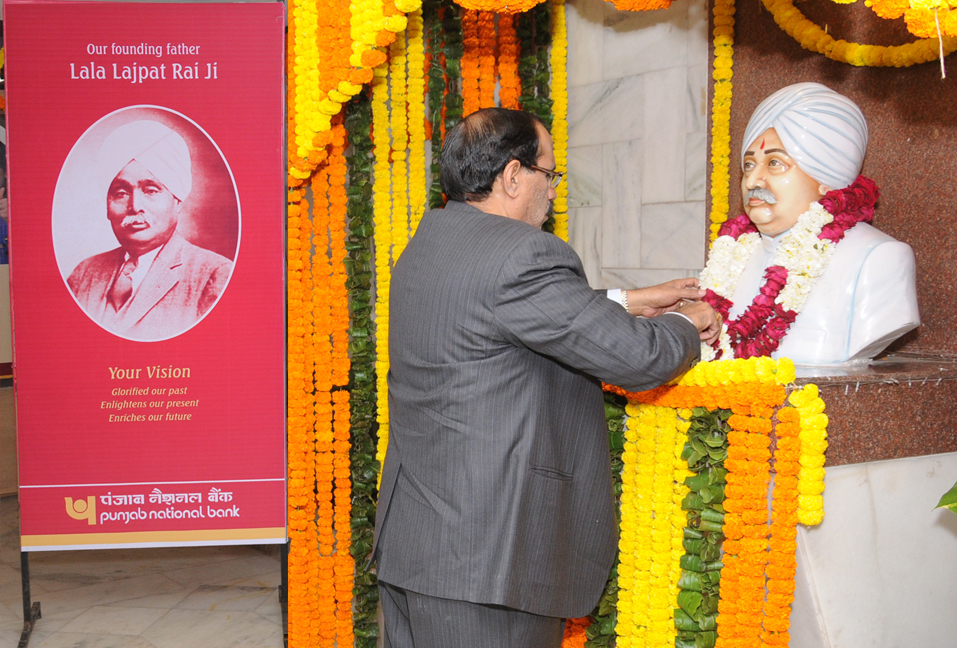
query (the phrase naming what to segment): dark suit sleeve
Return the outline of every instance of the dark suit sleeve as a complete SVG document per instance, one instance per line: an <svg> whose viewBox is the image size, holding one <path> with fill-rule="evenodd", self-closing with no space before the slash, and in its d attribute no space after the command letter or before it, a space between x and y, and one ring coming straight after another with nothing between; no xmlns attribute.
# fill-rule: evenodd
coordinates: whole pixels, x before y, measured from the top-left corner
<svg viewBox="0 0 957 648"><path fill-rule="evenodd" d="M580 261L570 246L553 236L538 232L526 237L511 250L499 274L495 317L505 336L515 342L609 383L631 390L650 389L681 375L699 359L700 339L694 326L683 317L635 318L605 296L589 287L584 277Z"/></svg>

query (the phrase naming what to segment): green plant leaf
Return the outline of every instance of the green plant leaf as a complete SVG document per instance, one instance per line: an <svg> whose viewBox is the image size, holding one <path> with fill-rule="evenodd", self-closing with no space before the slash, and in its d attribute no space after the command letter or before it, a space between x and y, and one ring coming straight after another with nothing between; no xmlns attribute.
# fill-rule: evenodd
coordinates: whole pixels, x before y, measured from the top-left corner
<svg viewBox="0 0 957 648"><path fill-rule="evenodd" d="M676 629L680 631L685 631L696 632L701 629L690 615L688 615L682 608L676 608L674 614L674 620Z"/></svg>
<svg viewBox="0 0 957 648"><path fill-rule="evenodd" d="M677 596L677 602L680 608L693 617L702 605L703 599L702 595L698 592L687 590L689 591L680 591Z"/></svg>
<svg viewBox="0 0 957 648"><path fill-rule="evenodd" d="M942 496L941 499L936 508L941 508L941 507L950 509L952 512L957 513L957 483L955 483L953 487Z"/></svg>

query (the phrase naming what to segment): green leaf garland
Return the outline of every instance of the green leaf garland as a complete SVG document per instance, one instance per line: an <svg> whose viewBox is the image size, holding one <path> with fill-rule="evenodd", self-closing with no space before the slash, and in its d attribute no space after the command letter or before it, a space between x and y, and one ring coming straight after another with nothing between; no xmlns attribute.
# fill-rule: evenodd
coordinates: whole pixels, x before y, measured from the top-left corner
<svg viewBox="0 0 957 648"><path fill-rule="evenodd" d="M347 286L350 309L349 351L351 359L350 383L351 399L351 475L353 488L351 552L356 566L353 607L355 644L358 648L375 648L378 638L377 613L378 595L376 576L365 567L371 556L377 495L377 464L375 457L377 436L374 326L372 318L373 303L371 291L373 273L372 258L373 211L372 186L373 160L370 132L372 118L371 101L366 91L352 99L346 107L346 126L351 147L347 160L349 171L348 202L347 208L349 227L346 243Z"/></svg>
<svg viewBox="0 0 957 648"><path fill-rule="evenodd" d="M687 442L682 454L694 475L686 478L685 484L691 490L682 501L682 508L687 511L688 524L684 531L683 545L686 552L680 559L682 573L679 582L678 607L675 611L676 648L713 648L716 640L716 624L719 596L721 544L724 538L722 531L724 519L723 503L727 471L723 466L728 447L726 422L731 415L731 410L710 411L701 407L693 409Z"/></svg>

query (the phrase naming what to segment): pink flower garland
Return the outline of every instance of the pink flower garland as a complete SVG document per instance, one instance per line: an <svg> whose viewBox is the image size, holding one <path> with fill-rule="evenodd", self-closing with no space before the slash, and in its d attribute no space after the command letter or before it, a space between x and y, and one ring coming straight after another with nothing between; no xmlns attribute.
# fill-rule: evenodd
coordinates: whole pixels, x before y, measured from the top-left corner
<svg viewBox="0 0 957 648"><path fill-rule="evenodd" d="M782 266L768 266L764 276L765 281L751 304L741 316L733 320L726 319L734 303L709 289L704 298L725 320L731 344L737 358L768 356L776 350L799 313L786 309L775 301L788 280L788 271ZM823 227L818 238L838 244L848 231L859 222L872 222L875 205L880 193L876 183L860 174L851 185L843 189L829 191L819 202L822 207L833 216L833 221ZM722 224L719 236L732 236L736 241L742 234L758 231L746 214L742 214ZM722 353L718 350L718 359Z"/></svg>

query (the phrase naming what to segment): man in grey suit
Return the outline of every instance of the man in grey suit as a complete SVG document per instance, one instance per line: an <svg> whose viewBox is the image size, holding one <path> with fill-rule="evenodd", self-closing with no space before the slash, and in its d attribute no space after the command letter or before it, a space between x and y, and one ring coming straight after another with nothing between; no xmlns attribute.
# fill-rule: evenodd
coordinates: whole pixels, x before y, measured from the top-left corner
<svg viewBox="0 0 957 648"><path fill-rule="evenodd" d="M560 646L565 618L588 615L596 604L613 563L617 534L601 380L635 391L653 388L679 375L697 362L701 339L712 340L718 331L717 316L699 297L695 279L627 293L627 309L588 286L578 255L566 243L542 230L559 180L550 135L538 119L520 111L489 109L472 114L448 132L441 160L441 183L449 201L445 208L428 212L393 270L390 304L390 438L381 481L374 553L378 568L384 644L387 648L550 648Z"/></svg>

